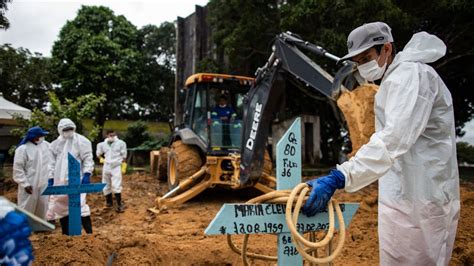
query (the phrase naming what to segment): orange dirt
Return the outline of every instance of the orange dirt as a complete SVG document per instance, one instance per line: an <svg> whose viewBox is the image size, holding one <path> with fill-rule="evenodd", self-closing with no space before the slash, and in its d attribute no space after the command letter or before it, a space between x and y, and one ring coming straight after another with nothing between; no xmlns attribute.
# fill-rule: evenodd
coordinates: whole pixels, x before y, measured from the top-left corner
<svg viewBox="0 0 474 266"><path fill-rule="evenodd" d="M240 257L232 252L228 247L224 236L205 236L203 232L224 202L243 202L259 194L254 190L231 191L215 189L206 191L190 202L157 215L148 212L147 208L152 207L156 194L168 191L164 182L160 183L150 175L140 174L132 174L124 177L124 197L127 207L125 213L118 214L111 210L105 210L103 196L99 194L88 195L88 202L91 207L94 231L94 236L87 235L75 237L62 236L59 228L49 233L36 233L31 238L36 259L33 265L104 265L111 254L115 251L114 265L163 265L220 264L241 265ZM336 197L342 201L362 203L350 226L342 254L335 260L335 265L372 265L378 263L377 222L377 185L375 184L353 194L338 192ZM474 190L473 183L464 183L461 190L462 200L461 218L451 265L472 265L474 261ZM269 254L276 254L276 237L271 235L262 235L250 238L251 251ZM6 196L14 200L17 190L9 180ZM253 264L265 264L259 260ZM237 239L239 245L241 240Z"/></svg>
<svg viewBox="0 0 474 266"><path fill-rule="evenodd" d="M378 86L373 84L364 84L352 91L344 91L337 100L337 104L343 113L348 125L352 144L352 152L347 156L351 157L359 150L361 146L367 143L370 137L375 131L374 102L374 96L378 90Z"/></svg>

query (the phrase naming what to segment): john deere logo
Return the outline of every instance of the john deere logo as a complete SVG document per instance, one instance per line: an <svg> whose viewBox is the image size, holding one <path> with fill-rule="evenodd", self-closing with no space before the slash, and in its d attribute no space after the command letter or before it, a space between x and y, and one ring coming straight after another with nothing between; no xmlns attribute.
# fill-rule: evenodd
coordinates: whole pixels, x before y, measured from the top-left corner
<svg viewBox="0 0 474 266"><path fill-rule="evenodd" d="M348 41L347 43L348 49L351 49L353 46L353 41Z"/></svg>

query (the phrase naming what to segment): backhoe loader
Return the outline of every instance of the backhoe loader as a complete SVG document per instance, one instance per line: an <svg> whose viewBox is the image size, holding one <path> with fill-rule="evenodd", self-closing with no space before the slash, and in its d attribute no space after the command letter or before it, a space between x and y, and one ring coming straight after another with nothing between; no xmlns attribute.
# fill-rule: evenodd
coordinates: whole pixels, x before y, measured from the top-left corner
<svg viewBox="0 0 474 266"><path fill-rule="evenodd" d="M239 176L241 133L243 110L243 98L254 82L254 78L241 76L210 73L198 73L189 77L185 83L185 98L183 123L173 133L169 145L159 150L159 157L151 160L157 161L156 170L159 177L165 172L170 191L156 200L158 209L185 202L200 193L207 188L217 186L233 189L241 188ZM272 175L272 161L267 150L265 154L264 170L259 181L254 184L255 188L265 193L272 191L276 183L275 179ZM221 118L219 112L219 101L224 99L227 104L225 110L230 113Z"/></svg>

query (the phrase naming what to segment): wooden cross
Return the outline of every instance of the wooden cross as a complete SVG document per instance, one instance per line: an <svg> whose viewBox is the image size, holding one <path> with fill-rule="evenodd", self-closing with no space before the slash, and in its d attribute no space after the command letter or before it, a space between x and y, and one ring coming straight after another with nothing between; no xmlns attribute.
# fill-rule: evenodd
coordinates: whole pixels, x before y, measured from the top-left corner
<svg viewBox="0 0 474 266"><path fill-rule="evenodd" d="M303 261L296 248L292 243L291 234L287 226L285 219L285 206L280 204L224 204L213 220L204 232L208 235L227 234L278 234L278 265L303 265ZM298 117L277 144L277 190L283 190L292 189L301 182L301 121ZM328 212L321 212L314 216L310 217L300 214L297 226L298 231L302 232L306 232L322 230L327 230L329 226ZM346 226L347 227L360 204L347 203L345 204L340 204ZM339 226L336 220L335 226Z"/></svg>
<svg viewBox="0 0 474 266"><path fill-rule="evenodd" d="M65 194L68 195L69 217L68 219L69 223L69 235L81 235L81 206L80 197L81 193L90 193L101 192L105 186L105 183L81 184L80 173L80 163L68 152L68 185L54 186L49 186L41 195L61 195Z"/></svg>

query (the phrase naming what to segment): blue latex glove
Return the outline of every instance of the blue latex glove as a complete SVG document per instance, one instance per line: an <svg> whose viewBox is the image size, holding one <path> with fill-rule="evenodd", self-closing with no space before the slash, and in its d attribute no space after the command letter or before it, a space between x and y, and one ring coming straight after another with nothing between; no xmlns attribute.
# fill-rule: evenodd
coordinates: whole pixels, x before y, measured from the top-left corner
<svg viewBox="0 0 474 266"><path fill-rule="evenodd" d="M54 184L54 179L52 178L50 179L48 179L48 186L53 186Z"/></svg>
<svg viewBox="0 0 474 266"><path fill-rule="evenodd" d="M33 259L31 243L28 238L31 233L31 229L30 229L25 215L11 211L2 219L0 219L0 260L3 265L28 265Z"/></svg>
<svg viewBox="0 0 474 266"><path fill-rule="evenodd" d="M82 184L90 184L90 181L91 173L84 173L81 183Z"/></svg>
<svg viewBox="0 0 474 266"><path fill-rule="evenodd" d="M334 193L336 189L340 189L344 188L345 184L345 177L343 173L335 169L330 171L329 175L318 178L307 182L307 183L312 189L309 197L302 209L302 213L308 216L314 216L316 213L321 212L326 210L328 202Z"/></svg>

